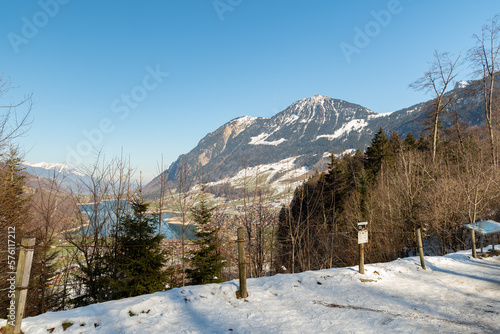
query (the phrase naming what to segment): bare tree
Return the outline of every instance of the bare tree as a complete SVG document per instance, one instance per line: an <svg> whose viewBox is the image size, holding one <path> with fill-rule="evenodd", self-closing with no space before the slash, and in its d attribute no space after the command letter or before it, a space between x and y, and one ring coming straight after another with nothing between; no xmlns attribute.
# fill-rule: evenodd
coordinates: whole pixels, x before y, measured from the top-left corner
<svg viewBox="0 0 500 334"><path fill-rule="evenodd" d="M31 316L54 310L64 309L68 298L67 279L71 263L65 251L57 248L57 237L61 232L70 228L71 220L75 218L77 211L76 203L70 195L65 190L63 186L65 175L57 175L55 170L50 178L37 177L30 185L36 189L30 201L33 219L29 223L28 230L36 239L37 245L32 268L31 280L35 287L33 293L29 294L27 313Z"/></svg>
<svg viewBox="0 0 500 334"><path fill-rule="evenodd" d="M77 305L84 305L108 300L110 295L109 283L115 273L109 271L105 261L106 256L112 256L116 249L116 228L118 220L129 210L128 201L133 194L131 187L131 179L133 172L128 163L122 156L107 163L98 153L95 164L81 168L82 172L90 177L84 184L81 193L89 194L74 196L82 212L78 217L76 232L70 230L66 234L66 240L75 247L77 252L76 257L80 272L77 278L82 283L81 290L81 296L76 301Z"/></svg>
<svg viewBox="0 0 500 334"><path fill-rule="evenodd" d="M157 170L159 186L158 202L157 205L156 212L158 219L158 234L161 234L162 229L163 217L165 201L165 196L167 193L167 176L164 172L166 169L164 165L163 158L163 154L161 158L161 163L157 166Z"/></svg>
<svg viewBox="0 0 500 334"><path fill-rule="evenodd" d="M439 125L439 118L444 112L455 96L446 93L447 90L457 74L457 68L459 63L460 55L452 60L448 53L438 53L436 50L434 54L434 59L431 63L431 68L420 78L411 84L410 87L417 90L423 90L427 92L433 92L435 96L434 100L432 102L432 107L429 112L432 126L432 155L433 163L435 160Z"/></svg>
<svg viewBox="0 0 500 334"><path fill-rule="evenodd" d="M19 101L5 105L0 104L0 151L4 150L9 143L14 139L26 133L30 124L30 116L33 103L32 95L30 94ZM10 78L0 75L0 99L9 92L9 90L13 88Z"/></svg>
<svg viewBox="0 0 500 334"><path fill-rule="evenodd" d="M495 86L495 81L499 70L498 65L500 50L500 16L496 14L487 24L483 26L481 35L475 35L473 36L476 41L476 45L469 51L469 57L475 70L475 73L479 76L482 83L481 87L481 91L484 104L484 113L488 128L492 163L496 166L498 162L497 152L495 140L495 129L494 114L495 110L494 103L494 99L497 89Z"/></svg>
<svg viewBox="0 0 500 334"><path fill-rule="evenodd" d="M483 149L480 147L481 143L471 139L469 145L469 149L466 155L458 162L461 173L458 173L458 180L465 198L465 207L469 223L475 223L478 219L478 217L487 218L488 210L492 209L492 202L500 196L498 191L499 175L497 166L490 165L483 162ZM474 254L475 256L475 249L473 249Z"/></svg>
<svg viewBox="0 0 500 334"><path fill-rule="evenodd" d="M181 225L181 266L182 286L184 286L186 282L186 252L185 254L186 246L186 232L191 221L189 215L196 201L196 197L190 191L194 185L195 176L191 169L184 163L179 168L177 175L177 184L175 189L169 189L172 202L172 206L179 217Z"/></svg>

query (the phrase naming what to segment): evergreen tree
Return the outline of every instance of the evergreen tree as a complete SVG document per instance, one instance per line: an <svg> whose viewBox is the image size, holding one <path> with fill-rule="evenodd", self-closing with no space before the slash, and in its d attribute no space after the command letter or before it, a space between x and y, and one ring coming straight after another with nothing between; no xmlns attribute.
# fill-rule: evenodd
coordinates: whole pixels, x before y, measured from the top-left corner
<svg viewBox="0 0 500 334"><path fill-rule="evenodd" d="M377 175L380 170L383 160L389 156L392 152L390 143L385 133L381 127L372 140L370 147L367 148L366 153L366 158L365 167L368 173L370 174L372 182L374 181Z"/></svg>
<svg viewBox="0 0 500 334"><path fill-rule="evenodd" d="M25 183L25 175L23 174L22 161L17 148L11 146L4 160L0 165L0 221L7 226L16 227L16 231L23 229L30 218L27 213L28 209L29 197L25 195L24 191Z"/></svg>
<svg viewBox="0 0 500 334"><path fill-rule="evenodd" d="M218 250L220 245L217 239L218 228L215 228L211 225L214 208L209 206L206 202L205 194L204 193L198 206L192 209L194 220L198 225L198 229L195 236L194 244L200 247L196 250L191 252L192 257L189 261L192 268L187 270L187 275L190 280L191 284L202 284L223 282L220 278L221 272L224 265L220 252Z"/></svg>
<svg viewBox="0 0 500 334"><path fill-rule="evenodd" d="M107 258L112 276L118 278L110 282L111 292L111 298L116 299L135 296L164 290L165 288L167 275L164 269L166 261L166 253L160 249L163 236L157 233L157 219L152 215L146 213L149 204L139 201L135 201L131 203L133 213L123 216L119 221L117 237L117 253L114 257L111 253Z"/></svg>
<svg viewBox="0 0 500 334"><path fill-rule="evenodd" d="M57 275L59 265L57 262L60 252L52 248L53 240L44 240L40 236L37 232L35 232L37 247L34 253L33 262L30 277L30 285L37 287L31 294L28 294L28 300L25 312L26 316L33 316L41 314L51 310L59 310L64 303L63 300L68 297L63 291L53 287L54 279ZM43 240L42 245L39 241Z"/></svg>
<svg viewBox="0 0 500 334"><path fill-rule="evenodd" d="M16 271L8 268L8 255L13 256L17 259L19 253L17 250L13 253L8 252L8 245L13 245L10 243L13 239L7 239L10 231L11 236L15 236L15 243L17 248L21 240L26 234L26 226L30 218L29 211L29 197L25 193L25 176L22 172L23 168L21 167L22 161L17 148L11 146L8 152L4 155L0 165L0 251L2 255L0 259L0 291L6 292L0 299L0 318L5 318L9 301L7 297L7 290L9 285L7 272Z"/></svg>
<svg viewBox="0 0 500 334"><path fill-rule="evenodd" d="M410 134L409 132L404 141L405 147L407 150L411 151L417 148L418 147L418 143L411 133Z"/></svg>
<svg viewBox="0 0 500 334"><path fill-rule="evenodd" d="M391 134L389 141L390 142L391 152L389 152L389 157L391 164L393 164L395 160L395 155L400 152L404 147L404 142L396 131L392 131Z"/></svg>

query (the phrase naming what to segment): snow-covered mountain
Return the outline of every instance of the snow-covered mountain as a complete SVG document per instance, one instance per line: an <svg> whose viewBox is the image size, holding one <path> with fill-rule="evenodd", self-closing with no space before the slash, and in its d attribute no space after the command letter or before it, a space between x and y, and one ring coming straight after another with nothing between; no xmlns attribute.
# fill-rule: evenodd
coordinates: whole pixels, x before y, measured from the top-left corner
<svg viewBox="0 0 500 334"><path fill-rule="evenodd" d="M144 334L155 333L500 333L500 299L499 278L500 256L473 259L469 250L443 256L426 257L427 270L421 270L419 257L406 258L387 263L365 265L365 275L358 274L358 267L337 268L293 274L287 274L251 279L247 281L248 299L237 299L238 280L223 283L176 288L168 291L102 303L60 312L50 312L34 317L23 319L21 330L28 334L65 333L140 333ZM4 325L6 320L0 320L0 325Z"/></svg>
<svg viewBox="0 0 500 334"><path fill-rule="evenodd" d="M25 172L35 177L51 180L55 178L65 190L69 191L78 192L82 190L82 182L88 183L90 177L65 164L55 163L48 163L44 162L36 163L24 162L23 166Z"/></svg>
<svg viewBox="0 0 500 334"><path fill-rule="evenodd" d="M202 172L205 182L214 182L233 177L244 168L273 164L294 157L293 168L311 171L321 170L326 167L331 153L340 154L349 150L364 149L369 145L374 135L381 127L387 132L397 131L402 138L411 132L417 138L422 132L422 122L425 117L424 107L427 103L421 103L395 112L380 114L356 104L322 95L315 96L298 100L281 112L270 118L244 116L232 120L202 138L196 147L188 153L180 156L163 174L168 180L175 184L181 166L186 164L201 178ZM461 103L465 105L468 100L464 93L469 82L462 82L456 86L454 92L463 95ZM153 193L158 188L159 178L157 177L145 187L145 191ZM480 122L479 117L475 117L475 122ZM467 118L475 114L469 112Z"/></svg>
<svg viewBox="0 0 500 334"><path fill-rule="evenodd" d="M231 120L215 131L206 135L192 151L180 157L164 172L169 180L175 181L180 166L186 164L201 174L202 168L205 181L211 182L235 176L243 168L276 163L295 156L294 164L295 168L319 169L325 166L327 159L324 158L325 153L340 153L348 149L364 147L378 127L372 124L374 120L383 120L390 115L381 115L355 104L321 95L311 97L297 101L283 111L270 118L265 118L245 116ZM159 179L154 179L144 190L153 190Z"/></svg>

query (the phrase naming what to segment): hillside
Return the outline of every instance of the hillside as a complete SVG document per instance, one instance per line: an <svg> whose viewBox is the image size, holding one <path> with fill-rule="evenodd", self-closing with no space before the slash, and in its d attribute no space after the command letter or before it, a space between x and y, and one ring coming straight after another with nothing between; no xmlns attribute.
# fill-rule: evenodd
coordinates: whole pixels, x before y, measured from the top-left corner
<svg viewBox="0 0 500 334"><path fill-rule="evenodd" d="M153 294L103 303L66 311L45 314L23 320L22 330L27 334L66 333L214 333L479 333L499 333L500 327L500 256L477 259L470 258L470 250L447 255L443 257L426 257L427 270L420 269L418 258L406 258L387 263L365 265L365 275L358 274L357 267L331 269L294 274L287 274L248 280L249 297L244 300L236 299L235 294L238 288L238 281L200 286L190 286ZM63 332L62 323L73 324Z"/></svg>
<svg viewBox="0 0 500 334"><path fill-rule="evenodd" d="M179 171L185 164L196 177L195 182L201 182L201 173L205 182L215 182L233 177L246 168L275 164L292 158L289 169L306 170L301 174L322 170L326 167L331 153L337 154L358 149L364 150L368 146L375 133L382 127L388 134L395 130L402 138L411 133L418 138L421 134L426 113L425 108L430 101L420 103L394 112L383 114L377 113L357 104L320 95L316 95L293 102L288 108L270 118L244 116L232 120L202 138L196 147L189 152L182 155L161 174L171 188L176 185L179 175ZM482 124L483 117L478 108L477 100L470 96L469 82L460 82L447 94L455 94L457 98L454 108L458 113L460 122L471 125ZM159 187L159 175L144 188L144 192L155 194ZM448 128L453 124L453 113L442 117L443 127Z"/></svg>

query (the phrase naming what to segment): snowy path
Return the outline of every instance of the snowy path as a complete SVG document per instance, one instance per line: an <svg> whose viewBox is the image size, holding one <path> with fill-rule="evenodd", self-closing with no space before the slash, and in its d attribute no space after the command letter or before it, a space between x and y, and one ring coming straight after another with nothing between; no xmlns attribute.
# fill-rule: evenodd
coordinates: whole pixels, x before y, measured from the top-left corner
<svg viewBox="0 0 500 334"><path fill-rule="evenodd" d="M236 300L237 281L175 289L165 292L99 304L63 312L49 313L26 319L23 323L23 331L27 334L47 334L49 329L54 328L54 333L286 333L500 333L500 257L473 260L468 258L470 251L453 254L443 257L426 257L427 270L420 269L418 258L407 258L388 263L365 265L365 276L358 273L356 268L340 268L248 280L249 297L245 300ZM74 322L73 326L63 331L62 322Z"/></svg>

